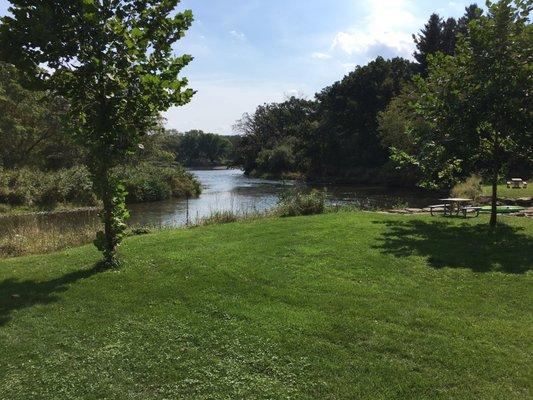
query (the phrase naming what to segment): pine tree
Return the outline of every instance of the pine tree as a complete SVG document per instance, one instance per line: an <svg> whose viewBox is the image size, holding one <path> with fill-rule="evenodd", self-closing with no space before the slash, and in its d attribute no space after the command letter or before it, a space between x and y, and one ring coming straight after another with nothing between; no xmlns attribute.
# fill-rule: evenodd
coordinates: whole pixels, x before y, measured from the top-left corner
<svg viewBox="0 0 533 400"><path fill-rule="evenodd" d="M471 21L479 19L483 15L483 10L474 3L469 6L465 8L465 15L458 20L457 29L457 33L465 35L468 33L468 26Z"/></svg>
<svg viewBox="0 0 533 400"><path fill-rule="evenodd" d="M442 33L441 38L441 47L440 51L448 55L452 55L455 53L455 49L457 36L457 21L453 18L448 18L443 25Z"/></svg>
<svg viewBox="0 0 533 400"><path fill-rule="evenodd" d="M427 60L427 56L436 52L442 50L442 38L444 23L438 14L434 13L430 17L428 22L418 35L413 35L417 50L414 54L414 58L416 59L420 66L419 72L425 77L427 74L427 69L428 65Z"/></svg>

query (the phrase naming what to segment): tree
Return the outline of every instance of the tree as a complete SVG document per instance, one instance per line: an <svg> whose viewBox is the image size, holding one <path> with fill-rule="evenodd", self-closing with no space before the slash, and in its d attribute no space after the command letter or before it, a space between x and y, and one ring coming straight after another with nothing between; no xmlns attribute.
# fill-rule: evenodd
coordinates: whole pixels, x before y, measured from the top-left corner
<svg viewBox="0 0 533 400"><path fill-rule="evenodd" d="M444 54L453 55L455 51L457 36L457 21L453 18L448 18L443 24L441 36L441 50Z"/></svg>
<svg viewBox="0 0 533 400"><path fill-rule="evenodd" d="M419 96L415 109L433 129L417 133L416 143L418 147L417 153L409 155L399 152L396 156L419 166L424 173L426 184L437 185L444 181L450 183L473 172L485 171L492 183L492 210L490 223L493 227L497 222L497 187L500 172L507 162L520 154L523 160L531 163L533 151L531 93L533 82L531 71L533 56L531 45L533 31L528 19L532 8L532 1L519 1L501 0L496 3L488 3L488 14L469 24L469 35L462 37L459 41L455 57L438 54L429 58L429 74L427 79L418 79Z"/></svg>
<svg viewBox="0 0 533 400"><path fill-rule="evenodd" d="M62 98L47 98L46 93L34 91L26 89L20 85L18 71L11 65L0 62L0 165L9 168L19 168L25 166L29 166L47 169L66 166L68 155L71 159L81 157L79 149L67 135L65 131L64 117L69 105Z"/></svg>
<svg viewBox="0 0 533 400"><path fill-rule="evenodd" d="M383 146L378 135L377 117L379 112L384 110L392 99L401 92L402 86L412 78L415 65L409 61L399 58L388 60L379 57L365 66L358 67L342 79L318 93L315 101L295 98L291 98L282 103L267 104L259 107L253 115L245 115L236 125L236 130L243 134L239 146L242 164L246 173L265 175L281 176L285 173L295 173L313 179L327 178L360 179L362 175L375 177L374 173L388 164L389 156L388 149ZM362 170L371 172L361 175Z"/></svg>
<svg viewBox="0 0 533 400"><path fill-rule="evenodd" d="M234 129L243 135L238 145L240 156L239 162L247 174L254 173L260 174L271 173L279 176L285 172L294 172L301 171L305 168L306 146L306 136L309 131L309 126L316 103L305 99L292 97L281 103L273 103L259 106L253 115L246 114L236 124ZM269 169L275 165L275 170Z"/></svg>
<svg viewBox="0 0 533 400"><path fill-rule="evenodd" d="M467 35L469 23L472 21L480 18L483 12L475 3L465 8L465 14L458 20L453 18L449 18L444 22L437 13L432 14L425 26L418 35L413 35L417 51L415 51L414 56L419 65L419 71L423 76L427 76L428 68L428 56L440 52L449 55L453 55L455 51L458 35Z"/></svg>
<svg viewBox="0 0 533 400"><path fill-rule="evenodd" d="M11 0L10 15L2 18L0 28L0 58L18 67L27 85L47 92L49 96L65 98L69 104L68 115L71 129L88 153L88 163L96 193L103 203L102 218L105 230L98 233L95 244L103 252L105 264L113 266L116 262L116 249L120 242L125 228L124 220L128 215L124 202L125 194L124 188L112 173L112 169L137 148L144 133L156 124L159 113L173 105L182 105L191 99L193 91L185 88L187 80L178 78L181 69L193 59L187 55L177 57L173 55L172 45L183 36L193 20L190 10L171 15L180 0L59 0L51 2L37 2L33 0Z"/></svg>
<svg viewBox="0 0 533 400"><path fill-rule="evenodd" d="M418 35L413 35L413 39L415 43L417 50L414 54L414 57L420 66L420 71L422 75L426 75L428 66L427 61L427 56L442 50L442 38L443 22L439 14L433 13L424 27Z"/></svg>
<svg viewBox="0 0 533 400"><path fill-rule="evenodd" d="M483 14L483 10L474 3L469 6L465 8L465 14L458 20L457 27L457 33L460 34L465 35L468 33L468 29L470 22L479 19Z"/></svg>
<svg viewBox="0 0 533 400"><path fill-rule="evenodd" d="M179 143L176 149L176 160L184 165L200 167L205 166L218 166L223 164L228 161L232 147L232 143L225 137L211 133L206 133L200 130L193 130L179 135Z"/></svg>
<svg viewBox="0 0 533 400"><path fill-rule="evenodd" d="M414 72L414 64L406 60L399 58L388 60L379 57L365 66L358 67L340 81L325 89L317 95L318 104L317 111L318 125L311 141L317 141L322 144L316 153L312 155L312 163L313 175L320 174L332 176L339 176L352 173L354 168L378 168L388 161L388 151L380 143L377 118L379 112L384 111L390 101L401 92L402 88L411 78Z"/></svg>
<svg viewBox="0 0 533 400"><path fill-rule="evenodd" d="M427 133L431 128L422 117L420 117L412 107L413 102L416 102L420 94L413 82L405 85L400 94L390 101L386 109L378 114L378 132L381 143L384 148L397 150L408 153L416 152L417 144L413 136L413 132L422 132Z"/></svg>

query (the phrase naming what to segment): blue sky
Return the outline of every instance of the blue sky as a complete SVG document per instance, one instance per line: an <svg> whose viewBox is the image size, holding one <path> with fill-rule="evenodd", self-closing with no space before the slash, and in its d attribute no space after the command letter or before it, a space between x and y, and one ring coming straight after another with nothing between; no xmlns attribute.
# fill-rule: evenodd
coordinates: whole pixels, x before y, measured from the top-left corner
<svg viewBox="0 0 533 400"><path fill-rule="evenodd" d="M293 94L312 98L315 92L338 80L357 65L362 65L379 55L389 58L396 56L410 57L413 50L411 34L419 31L432 12L437 12L442 16L461 16L471 0L239 0L182 0L179 9L191 8L194 12L195 21L187 36L176 45L176 52L192 54L196 59L184 71L190 82L190 86L198 91L189 105L169 110L165 115L168 127L180 130L198 129L225 134L232 133L232 124L246 112L253 112L256 106L266 102L279 101ZM8 4L8 0L0 0L0 13L5 14Z"/></svg>

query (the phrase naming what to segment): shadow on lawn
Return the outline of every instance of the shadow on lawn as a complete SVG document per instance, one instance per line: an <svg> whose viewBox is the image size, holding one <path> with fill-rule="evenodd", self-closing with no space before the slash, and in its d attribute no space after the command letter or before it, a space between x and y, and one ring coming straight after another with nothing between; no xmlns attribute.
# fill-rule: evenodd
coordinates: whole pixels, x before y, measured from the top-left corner
<svg viewBox="0 0 533 400"><path fill-rule="evenodd" d="M104 270L97 264L93 268L76 271L66 274L58 278L47 281L41 281L27 280L21 281L13 279L8 279L0 282L0 327L4 325L9 321L11 312L15 310L20 309L38 304L48 304L58 300L57 294L66 291L71 284L83 279L88 278Z"/></svg>
<svg viewBox="0 0 533 400"><path fill-rule="evenodd" d="M388 228L381 239L382 243L376 247L387 253L392 254L398 257L406 257L412 255L427 256L429 265L435 268L468 268L475 272L483 272L496 271L519 274L529 271L533 268L533 238L522 233L523 228L509 226L501 223L494 231L487 225L472 225L468 224L454 225L441 221L428 222L419 220L387 220L374 223L385 224Z"/></svg>

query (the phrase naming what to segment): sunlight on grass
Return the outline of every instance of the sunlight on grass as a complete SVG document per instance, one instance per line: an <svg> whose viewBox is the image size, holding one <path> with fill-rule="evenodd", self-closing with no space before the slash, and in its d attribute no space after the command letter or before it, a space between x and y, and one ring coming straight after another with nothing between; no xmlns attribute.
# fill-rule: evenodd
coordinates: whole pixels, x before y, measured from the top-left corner
<svg viewBox="0 0 533 400"><path fill-rule="evenodd" d="M530 341L532 324L531 269L533 265L533 223L528 219L504 218L497 231L488 230L486 217L468 220L342 212L320 216L255 220L183 230L169 230L127 239L121 249L123 267L104 272L93 268L99 256L92 246L46 255L0 261L0 393L11 400L34 398L193 398L197 399L280 398L416 398L449 399L491 398L524 399L531 393Z"/></svg>

